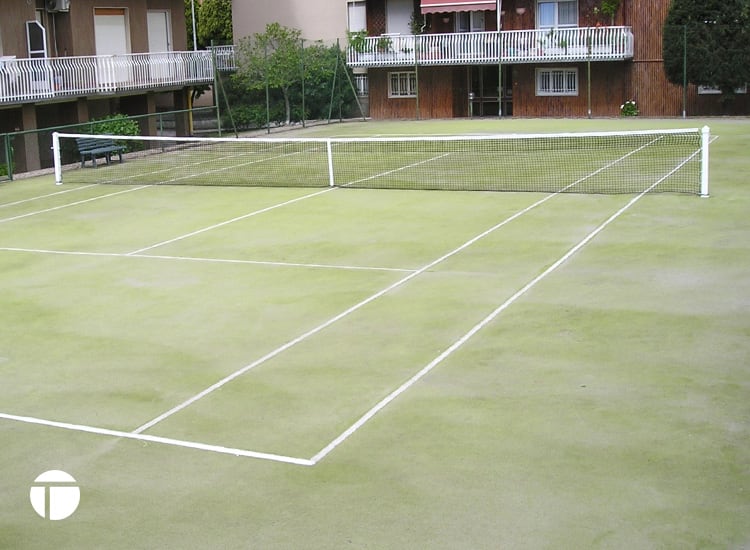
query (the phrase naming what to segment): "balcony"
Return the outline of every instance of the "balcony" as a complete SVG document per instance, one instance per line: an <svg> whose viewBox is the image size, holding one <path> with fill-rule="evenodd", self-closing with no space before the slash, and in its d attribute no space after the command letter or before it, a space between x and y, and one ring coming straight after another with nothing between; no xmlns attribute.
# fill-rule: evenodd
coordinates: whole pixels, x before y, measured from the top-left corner
<svg viewBox="0 0 750 550"><path fill-rule="evenodd" d="M71 97L101 94L115 94L129 91L162 89L214 83L214 54L210 51L146 53L122 55L17 59L6 57L0 58L0 105L7 104L54 100Z"/></svg>
<svg viewBox="0 0 750 550"><path fill-rule="evenodd" d="M514 31L411 35L383 35L376 37L365 37L357 43L347 48L347 64L352 67L382 67L490 64L506 64L626 60L633 57L633 33L630 27L584 27L580 28L522 30ZM499 60L498 51L503 54Z"/></svg>

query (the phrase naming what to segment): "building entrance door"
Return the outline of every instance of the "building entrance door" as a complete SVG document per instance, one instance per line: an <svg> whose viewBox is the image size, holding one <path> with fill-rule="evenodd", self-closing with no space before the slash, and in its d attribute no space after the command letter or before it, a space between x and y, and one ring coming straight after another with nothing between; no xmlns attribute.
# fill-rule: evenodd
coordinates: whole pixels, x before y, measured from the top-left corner
<svg viewBox="0 0 750 550"><path fill-rule="evenodd" d="M499 67L494 65L467 66L467 80L468 80L470 116L481 117L498 116L501 103L502 101L502 116L512 116L512 65L503 65L502 93L499 94Z"/></svg>

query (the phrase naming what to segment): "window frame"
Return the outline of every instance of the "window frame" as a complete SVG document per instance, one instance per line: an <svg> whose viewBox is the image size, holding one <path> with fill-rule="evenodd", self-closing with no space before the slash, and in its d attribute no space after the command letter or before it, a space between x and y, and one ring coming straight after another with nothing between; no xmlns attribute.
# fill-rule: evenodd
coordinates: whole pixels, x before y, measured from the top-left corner
<svg viewBox="0 0 750 550"><path fill-rule="evenodd" d="M535 71L535 94L539 97L577 97L579 94L579 72L577 67L538 67ZM563 85L563 89L559 90L553 89L554 73L561 73ZM546 90L541 87L543 75L547 75L550 83L550 89ZM573 89L567 86L570 76L574 77L575 84Z"/></svg>
<svg viewBox="0 0 750 550"><path fill-rule="evenodd" d="M486 19L484 11L470 11L468 12L456 12L456 15L454 19L454 32L458 33L473 32L484 32L486 29Z"/></svg>
<svg viewBox="0 0 750 550"><path fill-rule="evenodd" d="M579 10L579 0L537 0L536 5L536 27L540 29L567 28L575 28L579 26L580 13ZM575 3L574 11L575 15L575 22L560 24L560 3L573 2ZM554 21L552 25L541 25L541 4L554 4Z"/></svg>
<svg viewBox="0 0 750 550"><path fill-rule="evenodd" d="M416 71L390 71L388 74L388 98L395 99L402 99L417 98L417 92ZM402 77L406 77L406 90L401 90ZM394 89L394 82L398 82L398 89Z"/></svg>
<svg viewBox="0 0 750 550"><path fill-rule="evenodd" d="M347 0L347 30L350 32L366 32L367 30L366 1L364 0ZM357 21L361 19L362 28L358 28Z"/></svg>

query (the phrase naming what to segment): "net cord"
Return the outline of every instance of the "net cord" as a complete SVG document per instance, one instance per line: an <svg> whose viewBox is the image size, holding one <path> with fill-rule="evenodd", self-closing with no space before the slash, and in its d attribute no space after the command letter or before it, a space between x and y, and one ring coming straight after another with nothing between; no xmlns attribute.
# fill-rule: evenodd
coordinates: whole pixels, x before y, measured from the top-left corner
<svg viewBox="0 0 750 550"><path fill-rule="evenodd" d="M325 138L278 138L258 137L220 138L160 136L124 136L108 134L91 134L53 133L60 138L87 138L121 140L160 141L170 142L235 143L239 142L272 143L284 142L289 143L319 143L324 144L333 143L370 142L411 142L513 140L602 137L647 136L652 135L681 134L695 134L703 131L698 128L687 129L639 130L610 132L529 133L495 134L469 135L452 135L369 137Z"/></svg>

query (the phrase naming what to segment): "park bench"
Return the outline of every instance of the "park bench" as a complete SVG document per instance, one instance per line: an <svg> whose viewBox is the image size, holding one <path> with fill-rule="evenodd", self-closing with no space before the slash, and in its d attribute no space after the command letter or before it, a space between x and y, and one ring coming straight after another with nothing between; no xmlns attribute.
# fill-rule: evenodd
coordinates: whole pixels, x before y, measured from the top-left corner
<svg viewBox="0 0 750 550"><path fill-rule="evenodd" d="M97 166L97 157L104 157L108 165L110 163L113 153L117 153L120 162L124 162L122 154L125 149L123 145L117 145L112 139L88 138L76 138L77 145L81 160L81 167L83 168L87 159L91 161L94 168Z"/></svg>

